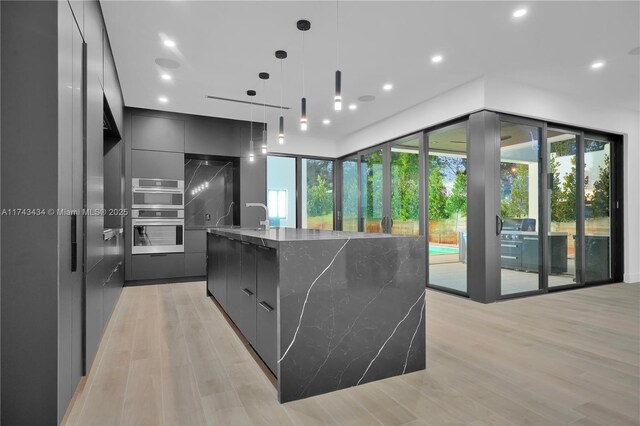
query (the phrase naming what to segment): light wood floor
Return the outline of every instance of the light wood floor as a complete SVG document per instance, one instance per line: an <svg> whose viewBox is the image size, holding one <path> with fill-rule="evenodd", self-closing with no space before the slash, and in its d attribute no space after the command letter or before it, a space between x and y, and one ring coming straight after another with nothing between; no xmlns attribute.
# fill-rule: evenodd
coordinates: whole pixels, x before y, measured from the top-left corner
<svg viewBox="0 0 640 426"><path fill-rule="evenodd" d="M277 403L275 390L209 298L205 298L205 283L191 283L125 288L99 348L95 364L70 413L67 424L169 424L338 424L396 424L471 425L546 424L615 425L639 424L640 356L640 284L618 284L484 305L429 290L428 294L428 341L427 370L282 405Z"/></svg>

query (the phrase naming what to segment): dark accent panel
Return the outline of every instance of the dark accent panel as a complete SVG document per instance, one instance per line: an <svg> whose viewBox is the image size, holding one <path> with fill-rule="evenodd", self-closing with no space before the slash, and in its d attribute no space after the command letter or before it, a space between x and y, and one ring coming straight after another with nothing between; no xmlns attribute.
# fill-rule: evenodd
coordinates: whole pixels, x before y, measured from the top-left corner
<svg viewBox="0 0 640 426"><path fill-rule="evenodd" d="M240 146L234 138L234 128L237 122L230 120L215 118L197 116L193 116L185 122L185 141L184 152L191 153L220 156L240 157Z"/></svg>
<svg viewBox="0 0 640 426"><path fill-rule="evenodd" d="M184 230L185 238L185 253L202 253L206 252L206 242L207 234L206 230L202 229L202 230Z"/></svg>
<svg viewBox="0 0 640 426"><path fill-rule="evenodd" d="M250 128L247 126L238 130L241 136L243 150L240 162L240 227L254 227L258 226L260 220L264 220L264 211L261 209L244 207L247 202L256 202L266 204L266 157L259 153L261 138L257 137L254 140L255 144L254 147L256 154L254 162L250 162L248 156L249 151L248 144L249 132ZM254 136L261 134L262 126L258 127L254 126Z"/></svg>
<svg viewBox="0 0 640 426"><path fill-rule="evenodd" d="M131 163L131 178L147 178L184 179L184 155L180 153L153 151L134 150L131 153L132 162Z"/></svg>
<svg viewBox="0 0 640 426"><path fill-rule="evenodd" d="M184 153L185 129L185 125L184 120L172 119L134 115L132 118L132 149L179 152Z"/></svg>
<svg viewBox="0 0 640 426"><path fill-rule="evenodd" d="M104 70L104 81L103 79L104 94L110 107L117 130L120 135L123 135L124 128L123 119L123 112L124 102L120 88L120 84L108 36L105 27L103 38Z"/></svg>
<svg viewBox="0 0 640 426"><path fill-rule="evenodd" d="M187 277L202 276L206 275L206 252L200 253L185 253L185 276Z"/></svg>
<svg viewBox="0 0 640 426"><path fill-rule="evenodd" d="M239 199L234 198L235 188L240 185L234 170L238 168L239 158L196 156L186 155L185 160L185 186L184 197L185 209L184 214L186 227L227 226L237 224L233 220L236 212L239 208ZM207 186L193 194L194 189L201 188L205 185Z"/></svg>
<svg viewBox="0 0 640 426"><path fill-rule="evenodd" d="M166 254L146 254L132 255L132 276L134 280L151 279L158 279L178 277L184 276L184 254L180 253L168 253Z"/></svg>
<svg viewBox="0 0 640 426"><path fill-rule="evenodd" d="M256 247L256 300L258 304L256 307L256 350L265 363L277 378L280 372L278 369L278 317L277 313L278 305L277 293L278 283L278 262L276 250L260 246Z"/></svg>
<svg viewBox="0 0 640 426"><path fill-rule="evenodd" d="M105 140L104 145L104 207L107 212L119 210L123 207L122 202L123 195L122 186L122 176L124 175L123 164L123 141ZM123 225L123 216L106 214L104 217L104 228L121 228Z"/></svg>

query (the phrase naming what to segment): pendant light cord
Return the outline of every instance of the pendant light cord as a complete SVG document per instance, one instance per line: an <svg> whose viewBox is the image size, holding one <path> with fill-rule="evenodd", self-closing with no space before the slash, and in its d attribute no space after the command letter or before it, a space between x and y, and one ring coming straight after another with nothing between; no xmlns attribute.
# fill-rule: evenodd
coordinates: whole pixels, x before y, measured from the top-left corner
<svg viewBox="0 0 640 426"><path fill-rule="evenodd" d="M305 31L302 31L302 92L304 98L305 96Z"/></svg>
<svg viewBox="0 0 640 426"><path fill-rule="evenodd" d="M336 69L339 69L339 0L336 0Z"/></svg>
<svg viewBox="0 0 640 426"><path fill-rule="evenodd" d="M263 82L263 129L263 133L267 132L266 131L266 79L264 79ZM264 140L263 139L263 144L266 144L266 140ZM266 135L267 134L263 135L266 139Z"/></svg>
<svg viewBox="0 0 640 426"><path fill-rule="evenodd" d="M280 109L281 117L283 114L283 94L284 80L283 63L283 59L280 59L281 71L281 96Z"/></svg>

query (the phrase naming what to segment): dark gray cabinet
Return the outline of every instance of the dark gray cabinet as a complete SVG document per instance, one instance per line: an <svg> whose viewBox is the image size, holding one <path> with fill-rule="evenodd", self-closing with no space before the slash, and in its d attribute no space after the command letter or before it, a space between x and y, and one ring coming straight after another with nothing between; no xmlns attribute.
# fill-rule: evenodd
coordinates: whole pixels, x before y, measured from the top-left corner
<svg viewBox="0 0 640 426"><path fill-rule="evenodd" d="M225 309L233 321L238 325L238 320L243 313L239 310L239 302L241 266L241 242L231 239L227 239L226 246L226 304Z"/></svg>
<svg viewBox="0 0 640 426"><path fill-rule="evenodd" d="M134 280L154 279L175 278L184 276L184 253L159 253L157 254L142 254L132 255L132 276Z"/></svg>
<svg viewBox="0 0 640 426"><path fill-rule="evenodd" d="M207 231L203 229L189 229L184 231L184 243L185 253L202 253L206 252L206 245Z"/></svg>
<svg viewBox="0 0 640 426"><path fill-rule="evenodd" d="M201 277L206 275L206 252L200 253L184 253L184 272L185 277Z"/></svg>
<svg viewBox="0 0 640 426"><path fill-rule="evenodd" d="M153 151L131 150L131 170L132 178L145 178L184 179L184 155L180 153Z"/></svg>
<svg viewBox="0 0 640 426"><path fill-rule="evenodd" d="M206 256L207 232L203 229L192 229L184 231L185 263L185 277L198 277L206 275Z"/></svg>
<svg viewBox="0 0 640 426"><path fill-rule="evenodd" d="M241 273L239 289L240 289L240 305L239 310L242 315L242 324L241 331L252 346L256 348L256 302L256 246L243 241L241 248Z"/></svg>
<svg viewBox="0 0 640 426"><path fill-rule="evenodd" d="M227 274L226 253L227 239L217 236L210 235L208 241L207 264L207 286L208 290L222 307L226 310L227 302Z"/></svg>
<svg viewBox="0 0 640 426"><path fill-rule="evenodd" d="M277 365L278 358L277 337L277 301L278 269L277 250L261 246L257 246L256 253L256 275L257 317L256 342L256 350L265 363L277 377L278 374Z"/></svg>
<svg viewBox="0 0 640 426"><path fill-rule="evenodd" d="M185 142L184 151L187 153L223 156L236 157L240 156L240 150L239 145L234 137L235 121L216 118L195 116L185 121Z"/></svg>
<svg viewBox="0 0 640 426"><path fill-rule="evenodd" d="M175 152L184 153L185 129L185 120L138 115L134 115L131 122L132 148L140 150L168 151Z"/></svg>

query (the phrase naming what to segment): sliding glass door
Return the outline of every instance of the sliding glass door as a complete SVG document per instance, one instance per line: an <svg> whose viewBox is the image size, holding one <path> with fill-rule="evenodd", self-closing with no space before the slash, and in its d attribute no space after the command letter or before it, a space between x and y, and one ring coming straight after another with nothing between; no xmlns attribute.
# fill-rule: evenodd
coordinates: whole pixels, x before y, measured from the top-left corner
<svg viewBox="0 0 640 426"><path fill-rule="evenodd" d="M467 121L428 132L427 137L428 156L427 165L428 223L428 248L429 284L466 294L467 290L467 261L468 257L467 208L468 189L467 184Z"/></svg>
<svg viewBox="0 0 640 426"><path fill-rule="evenodd" d="M387 206L385 202L385 196L387 192L385 188L385 181L386 173L384 170L386 156L384 148L380 148L360 154L360 195L359 230L363 232L376 233L386 232L387 218L386 212Z"/></svg>
<svg viewBox="0 0 640 426"><path fill-rule="evenodd" d="M301 227L307 229L334 230L334 221L333 164L333 160L301 158Z"/></svg>
<svg viewBox="0 0 640 426"><path fill-rule="evenodd" d="M578 184L584 168L579 167L582 162L579 157L580 147L580 135L574 132L552 129L548 129L546 137L547 176L546 217L549 223L547 261L549 265L548 270L548 288L578 285L583 281L580 276L582 253L581 242L582 226L578 218L582 216L580 198L583 191Z"/></svg>
<svg viewBox="0 0 640 426"><path fill-rule="evenodd" d="M407 139L394 142L390 147L390 211L388 227L389 232L393 234L414 235L420 235L420 209L421 203L420 170L421 166L420 157L420 139L417 135Z"/></svg>
<svg viewBox="0 0 640 426"><path fill-rule="evenodd" d="M345 158L339 162L341 184L340 201L340 209L338 212L338 218L342 231L358 232L358 198L359 194L358 185L358 157Z"/></svg>
<svg viewBox="0 0 640 426"><path fill-rule="evenodd" d="M496 218L496 232L499 236L500 296L535 292L543 289L543 263L542 248L544 235L542 231L543 225L541 218L542 165L541 144L542 128L534 124L530 125L525 121L500 121L498 182L499 200L498 214ZM567 264L566 256L558 262Z"/></svg>

